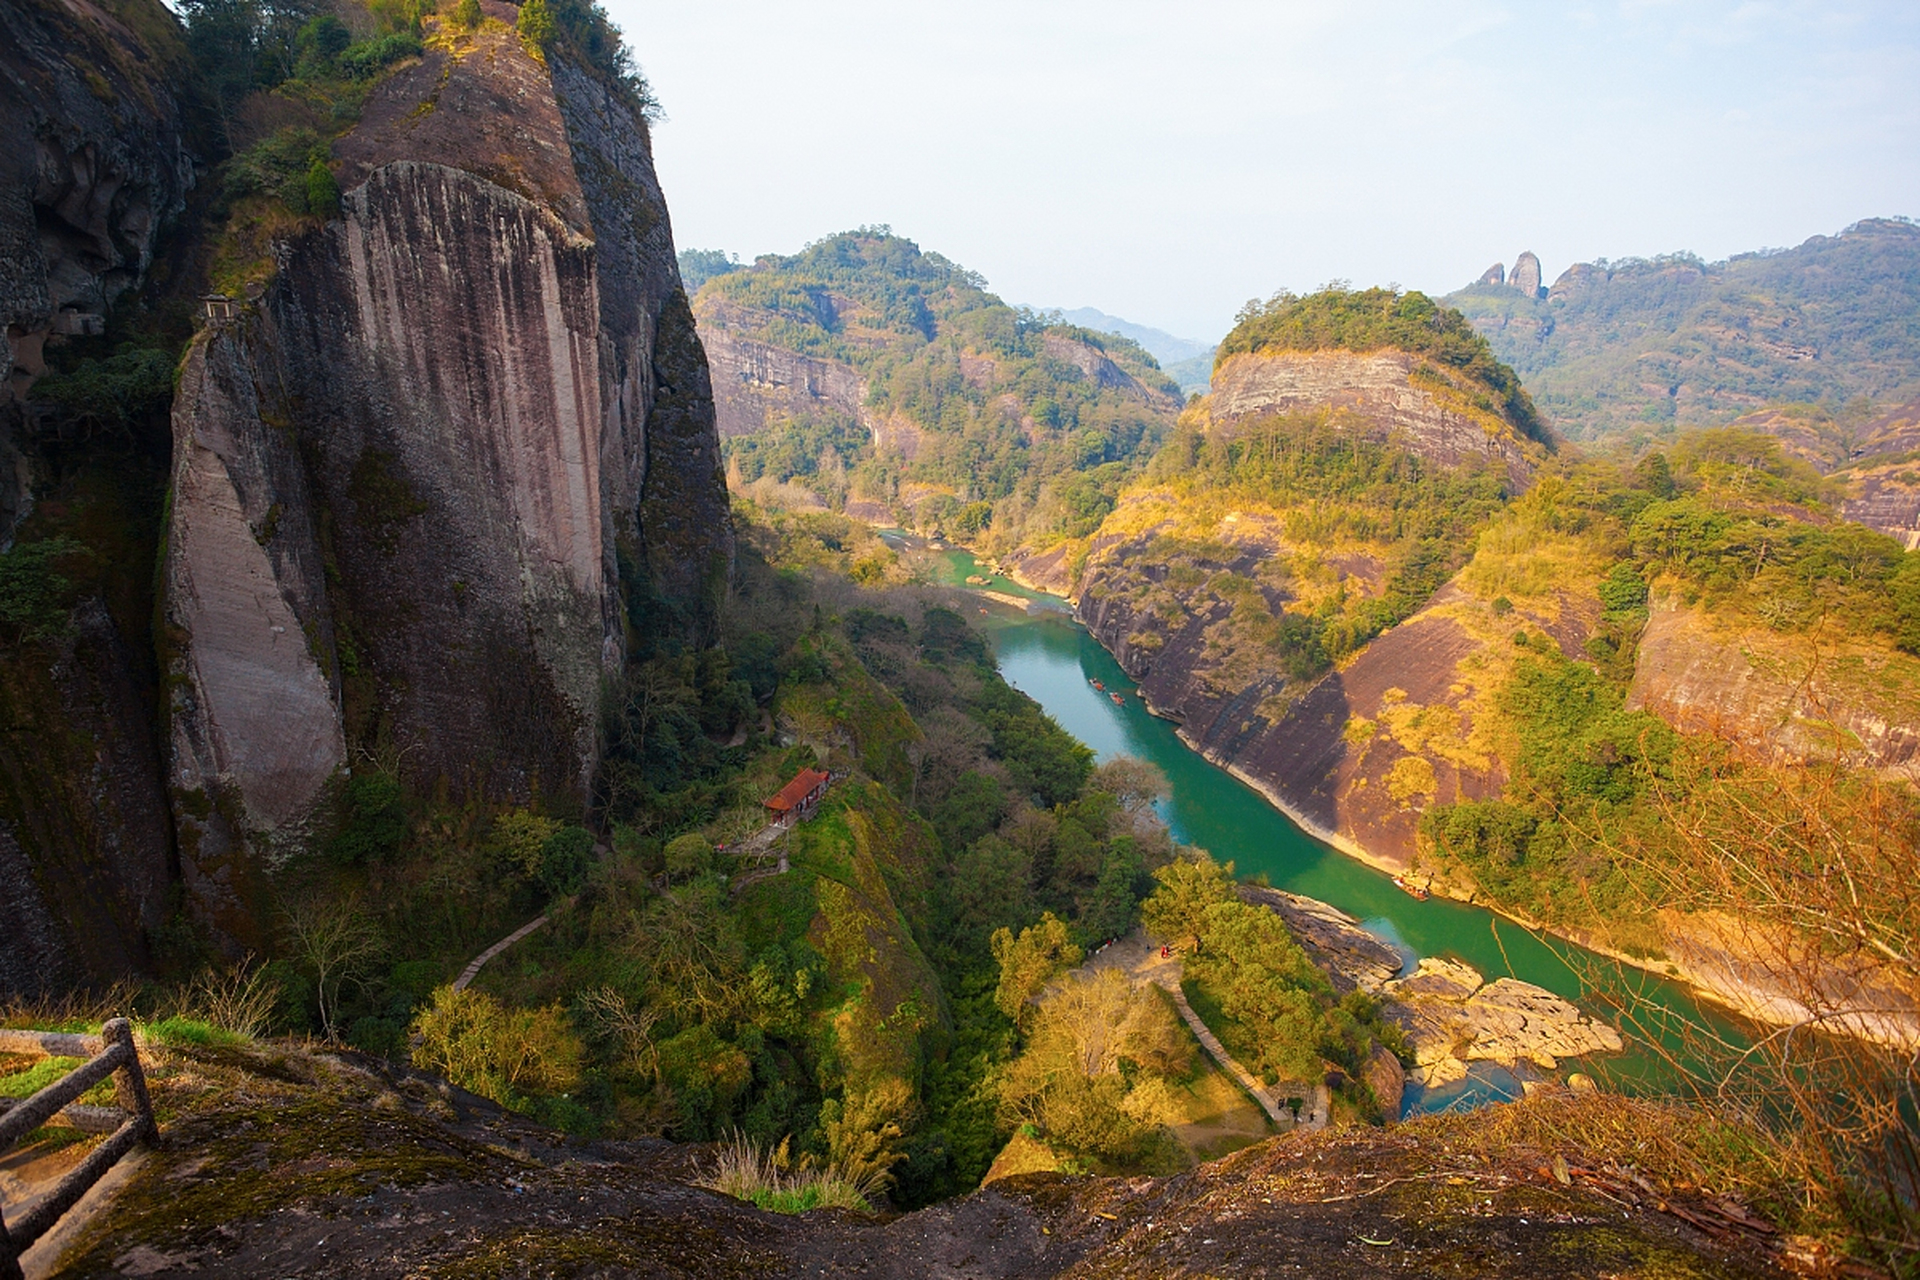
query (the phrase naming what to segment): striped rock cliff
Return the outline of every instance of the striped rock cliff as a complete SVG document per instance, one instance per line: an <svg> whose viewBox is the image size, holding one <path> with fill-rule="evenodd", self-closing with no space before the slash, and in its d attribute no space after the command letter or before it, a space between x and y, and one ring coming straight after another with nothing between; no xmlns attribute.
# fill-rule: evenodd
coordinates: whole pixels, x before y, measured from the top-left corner
<svg viewBox="0 0 1920 1280"><path fill-rule="evenodd" d="M170 774L184 873L206 922L245 943L261 867L300 841L331 780L376 758L415 787L486 799L583 795L596 762L599 688L621 666L633 626L704 633L731 566L731 538L706 359L694 334L641 113L586 72L531 57L510 31L488 31L426 57L380 83L355 130L335 145L343 209L274 244L274 268L232 319L212 319L189 349L174 410L174 494L164 575L171 703Z"/></svg>

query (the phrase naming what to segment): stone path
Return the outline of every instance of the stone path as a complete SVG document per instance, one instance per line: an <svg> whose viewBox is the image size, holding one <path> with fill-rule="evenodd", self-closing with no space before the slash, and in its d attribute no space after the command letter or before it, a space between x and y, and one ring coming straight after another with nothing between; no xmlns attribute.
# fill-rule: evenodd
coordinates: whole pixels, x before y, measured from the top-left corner
<svg viewBox="0 0 1920 1280"><path fill-rule="evenodd" d="M1154 983L1169 994L1178 1012L1208 1055L1252 1097L1275 1123L1283 1129L1320 1129L1326 1126L1332 1100L1325 1083L1303 1087L1306 1101L1297 1122L1287 1106L1227 1050L1192 1008L1181 987L1185 964L1178 954L1162 957L1160 947L1138 928L1097 953L1082 966L1082 972L1091 974L1107 968L1120 968L1138 980Z"/></svg>
<svg viewBox="0 0 1920 1280"><path fill-rule="evenodd" d="M477 976L483 966L511 946L548 923L548 917L543 914L493 945L474 958L452 985L454 991L464 990Z"/></svg>

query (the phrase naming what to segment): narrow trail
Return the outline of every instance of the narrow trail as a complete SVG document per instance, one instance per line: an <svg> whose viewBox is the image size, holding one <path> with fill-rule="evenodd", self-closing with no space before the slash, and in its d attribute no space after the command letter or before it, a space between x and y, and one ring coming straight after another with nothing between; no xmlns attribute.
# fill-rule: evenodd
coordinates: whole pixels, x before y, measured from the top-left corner
<svg viewBox="0 0 1920 1280"><path fill-rule="evenodd" d="M1330 1092L1324 1083L1302 1087L1307 1100L1297 1121L1283 1101L1230 1053L1192 1008L1181 987L1185 964L1178 955L1162 956L1160 946L1148 939L1142 930L1136 929L1087 960L1080 971L1090 974L1109 968L1119 968L1137 980L1152 983L1168 993L1180 1015L1208 1055L1254 1099L1281 1130L1326 1128L1331 1102Z"/></svg>
<svg viewBox="0 0 1920 1280"><path fill-rule="evenodd" d="M510 947L548 923L548 916L543 914L494 944L474 958L453 983L453 991L464 990L476 977L484 965Z"/></svg>

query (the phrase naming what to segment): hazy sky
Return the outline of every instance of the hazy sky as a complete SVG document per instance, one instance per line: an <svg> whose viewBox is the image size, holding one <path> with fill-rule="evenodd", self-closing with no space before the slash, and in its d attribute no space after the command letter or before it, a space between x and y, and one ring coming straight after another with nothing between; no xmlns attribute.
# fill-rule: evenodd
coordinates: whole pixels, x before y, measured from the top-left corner
<svg viewBox="0 0 1920 1280"><path fill-rule="evenodd" d="M607 0L669 115L654 139L680 247L722 248L748 259L865 223L882 223L980 273L1008 300L1064 308L1088 306L1194 338L1217 338L1245 298L1342 279L1445 292L1531 247L1551 280L1570 262L1690 249L1709 257L1801 241L1870 215L1920 215L1920 2L1623 0L1600 3L1397 3L1391 0L1141 3L1130 0L970 0L966 4L859 0Z"/></svg>

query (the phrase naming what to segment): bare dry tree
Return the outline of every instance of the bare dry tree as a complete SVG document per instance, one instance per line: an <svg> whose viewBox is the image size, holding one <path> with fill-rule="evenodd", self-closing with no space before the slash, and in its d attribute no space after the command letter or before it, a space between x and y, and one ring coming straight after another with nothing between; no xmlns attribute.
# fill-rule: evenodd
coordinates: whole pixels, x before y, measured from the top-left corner
<svg viewBox="0 0 1920 1280"><path fill-rule="evenodd" d="M280 985L254 955L249 954L233 964L207 969L196 976L178 998L179 1011L185 1016L200 1019L217 1028L251 1039L266 1031L282 992Z"/></svg>
<svg viewBox="0 0 1920 1280"><path fill-rule="evenodd" d="M623 1062L630 1070L651 1076L657 1084L661 1074L658 1052L653 1040L653 1029L662 1014L656 1008L631 1002L613 986L607 985L582 992L576 1002L584 1020L599 1036L616 1044Z"/></svg>
<svg viewBox="0 0 1920 1280"><path fill-rule="evenodd" d="M1720 971L1730 988L1747 990L1764 1022L1730 1033L1678 1016L1620 973L1603 980L1627 1020L1705 1104L1739 1116L1775 1135L1776 1174L1802 1184L1805 1210L1851 1240L1852 1247L1903 1275L1920 1267L1920 800L1902 783L1829 766L1727 765L1655 798L1661 821L1622 835L1594 822L1585 827L1643 888L1646 909L1670 922L1671 947L1696 970Z"/></svg>
<svg viewBox="0 0 1920 1280"><path fill-rule="evenodd" d="M324 1037L335 1039L340 990L345 983L360 978L381 952L382 944L376 929L355 900L316 893L303 896L283 904L283 933L293 955L315 973L317 1001Z"/></svg>

